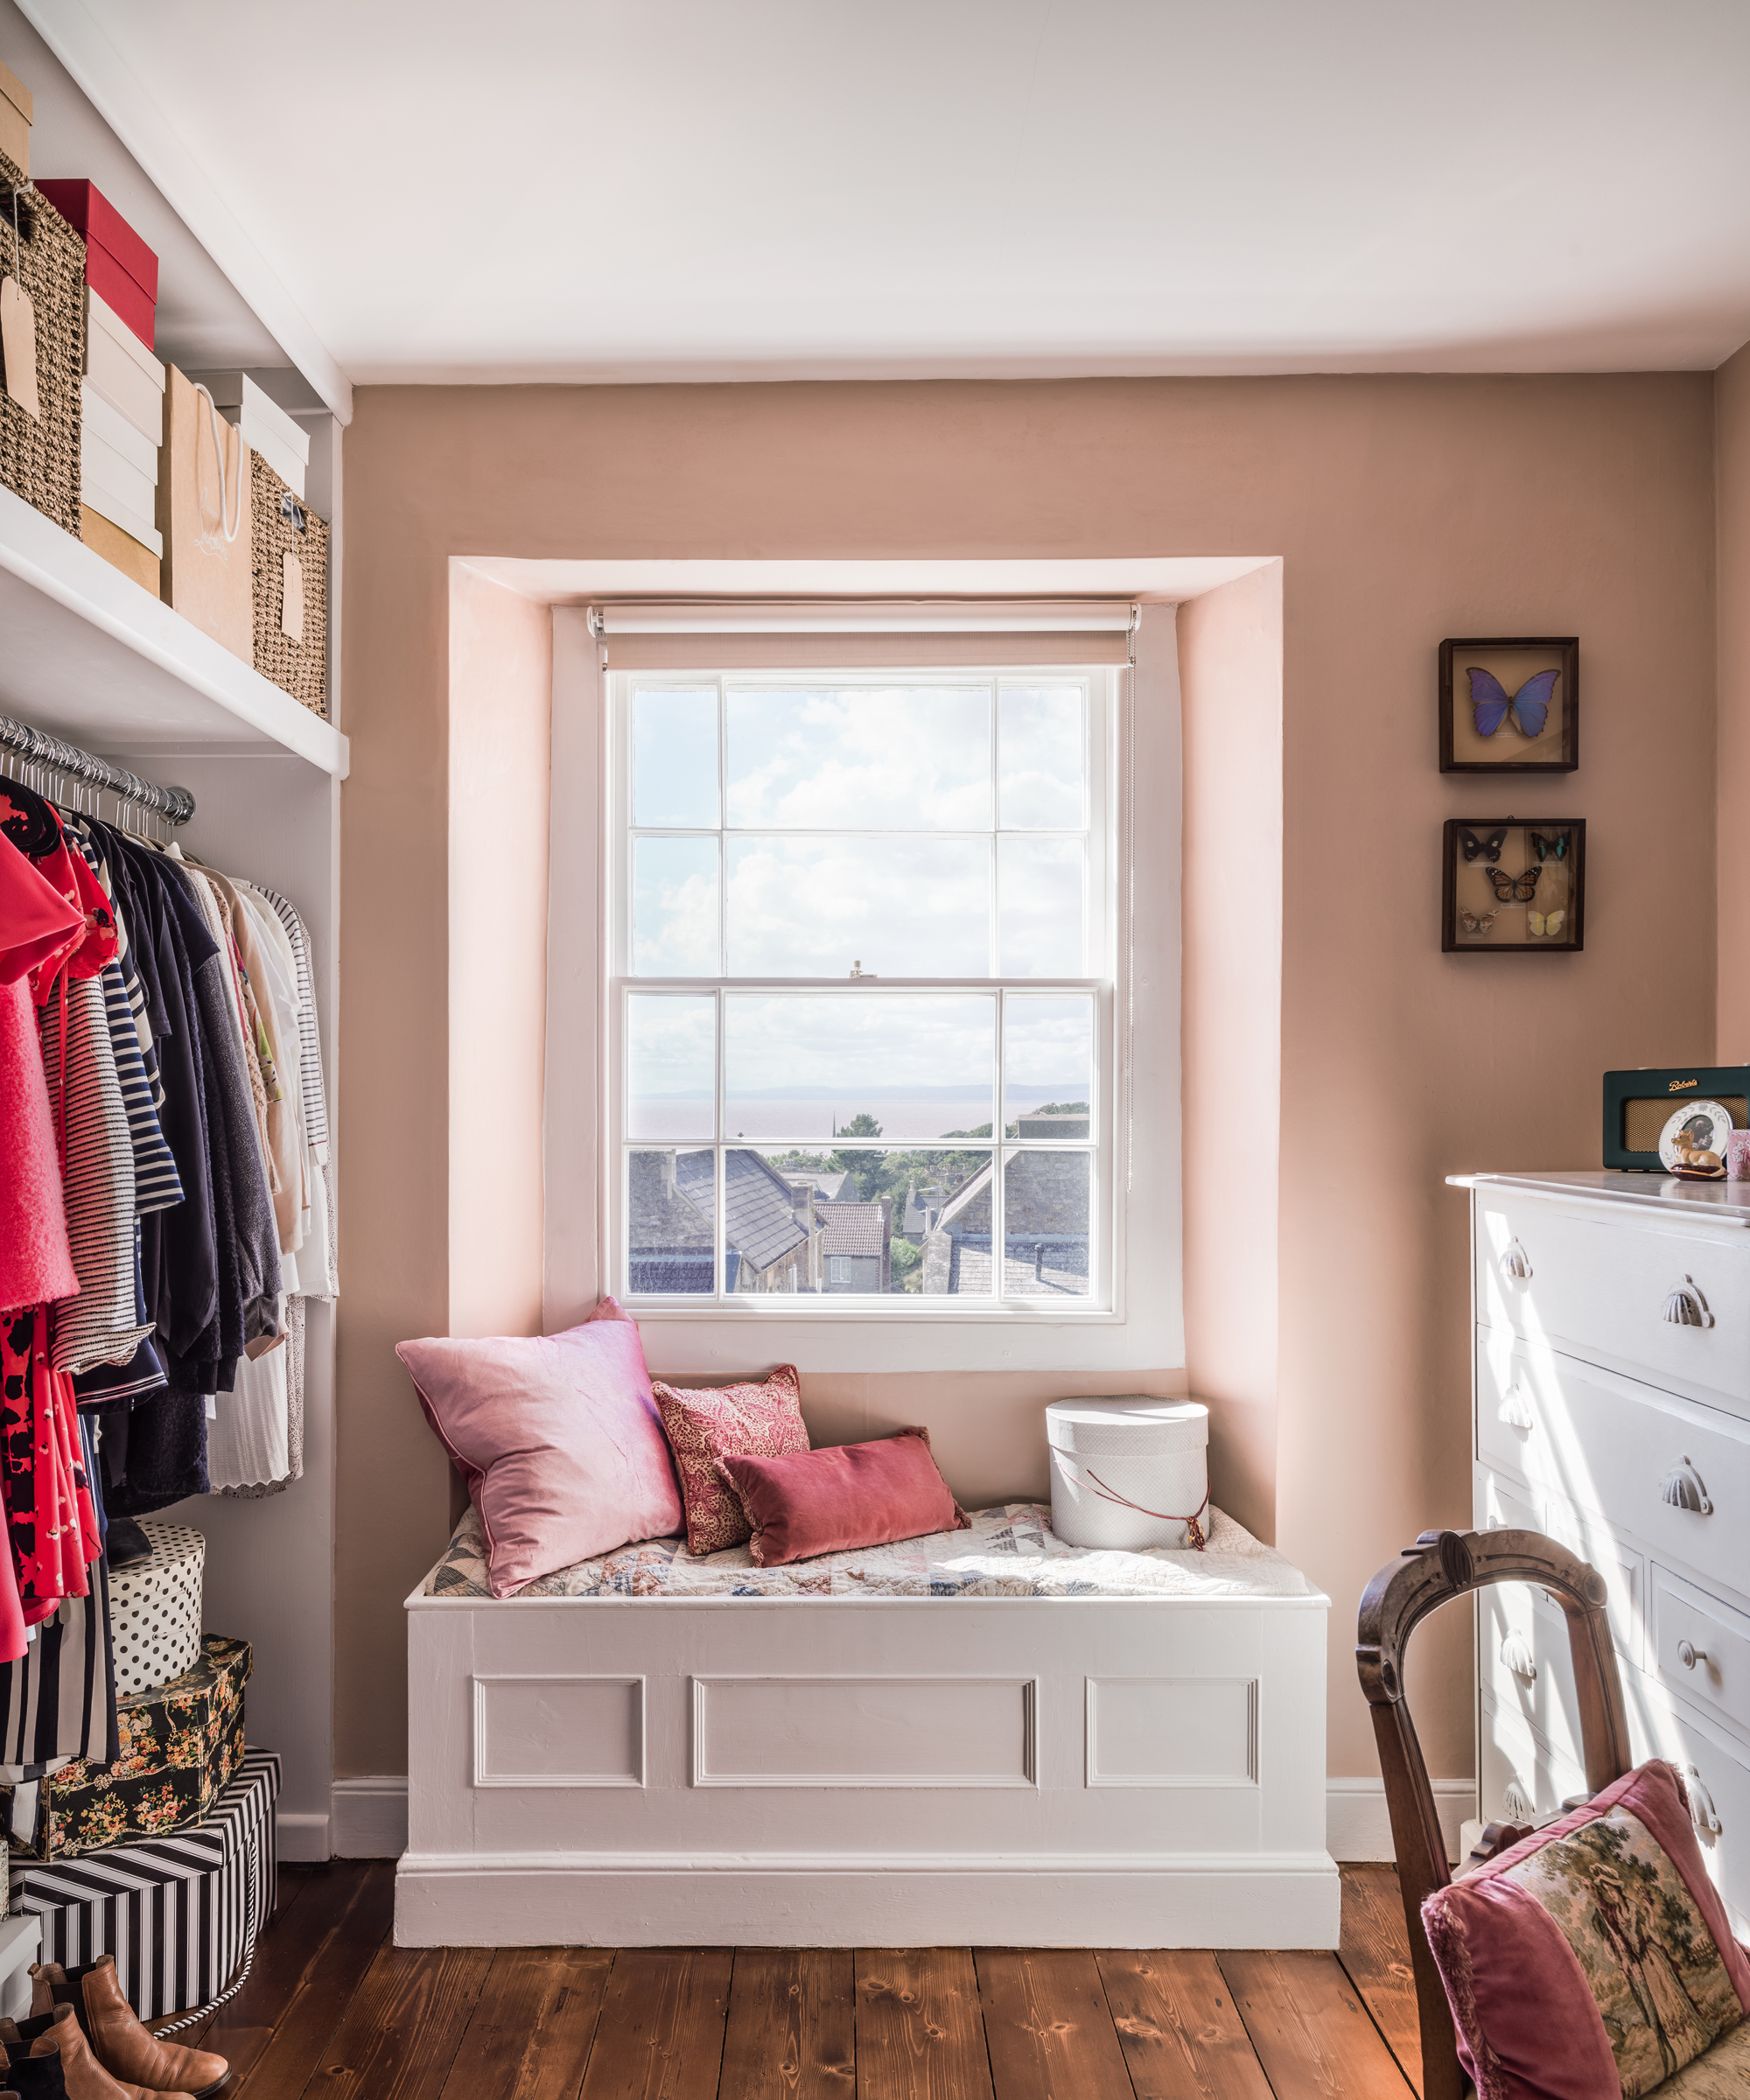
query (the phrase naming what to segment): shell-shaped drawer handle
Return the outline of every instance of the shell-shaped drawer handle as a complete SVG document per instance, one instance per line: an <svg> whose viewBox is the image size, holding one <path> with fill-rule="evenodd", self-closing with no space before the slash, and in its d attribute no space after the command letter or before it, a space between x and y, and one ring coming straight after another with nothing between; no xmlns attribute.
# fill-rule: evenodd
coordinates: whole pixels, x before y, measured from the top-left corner
<svg viewBox="0 0 1750 2100"><path fill-rule="evenodd" d="M1662 1317L1666 1323L1705 1329L1712 1327L1716 1323L1703 1294L1689 1275L1685 1275L1681 1284L1674 1287L1666 1298Z"/></svg>
<svg viewBox="0 0 1750 2100"><path fill-rule="evenodd" d="M1502 1641L1500 1651L1502 1661L1513 1674L1529 1682L1536 1682L1537 1670L1530 1641L1522 1632L1516 1629L1508 1633Z"/></svg>
<svg viewBox="0 0 1750 2100"><path fill-rule="evenodd" d="M1536 1425L1536 1419L1530 1400L1516 1382L1506 1390L1498 1413L1498 1418L1502 1424L1516 1430L1531 1431Z"/></svg>
<svg viewBox="0 0 1750 2100"><path fill-rule="evenodd" d="M1698 1830L1705 1836L1717 1836L1722 1833L1723 1826L1712 1797L1696 1767L1692 1764L1687 1768L1686 1777L1692 1821Z"/></svg>
<svg viewBox="0 0 1750 2100"><path fill-rule="evenodd" d="M1707 1661L1706 1650L1696 1648L1689 1639L1685 1638L1677 1643L1677 1658L1686 1670L1693 1670L1698 1662Z"/></svg>
<svg viewBox="0 0 1750 2100"><path fill-rule="evenodd" d="M1535 1806L1516 1777L1508 1781L1503 1792L1502 1803L1507 1818L1514 1822L1526 1822L1535 1819Z"/></svg>
<svg viewBox="0 0 1750 2100"><path fill-rule="evenodd" d="M1499 1256L1498 1266L1502 1276L1512 1280L1529 1280L1533 1273L1530 1257L1516 1236Z"/></svg>
<svg viewBox="0 0 1750 2100"><path fill-rule="evenodd" d="M1713 1506L1698 1474L1685 1454L1679 1465L1664 1476L1661 1484L1661 1498L1668 1505L1704 1516L1712 1513Z"/></svg>

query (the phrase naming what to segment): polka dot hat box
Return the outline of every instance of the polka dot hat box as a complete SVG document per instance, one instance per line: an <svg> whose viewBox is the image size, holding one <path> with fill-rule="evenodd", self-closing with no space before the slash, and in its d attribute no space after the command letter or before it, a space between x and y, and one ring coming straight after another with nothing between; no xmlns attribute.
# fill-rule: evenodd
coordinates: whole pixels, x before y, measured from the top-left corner
<svg viewBox="0 0 1750 2100"><path fill-rule="evenodd" d="M200 1531L180 1524L145 1522L140 1527L152 1544L151 1556L111 1573L110 1580L110 1620L116 1697L120 1698L160 1688L192 1668L200 1654L205 1538Z"/></svg>

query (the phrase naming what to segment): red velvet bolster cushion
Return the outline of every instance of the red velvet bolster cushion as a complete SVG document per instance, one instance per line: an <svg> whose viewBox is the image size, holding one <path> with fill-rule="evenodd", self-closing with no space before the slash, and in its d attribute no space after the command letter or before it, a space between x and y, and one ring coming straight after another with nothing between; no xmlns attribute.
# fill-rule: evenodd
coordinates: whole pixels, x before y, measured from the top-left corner
<svg viewBox="0 0 1750 2100"><path fill-rule="evenodd" d="M725 1456L718 1467L743 1505L752 1533L751 1555L757 1566L778 1565L826 1553L879 1545L971 1526L933 1460L928 1429L914 1426L881 1440L771 1457Z"/></svg>

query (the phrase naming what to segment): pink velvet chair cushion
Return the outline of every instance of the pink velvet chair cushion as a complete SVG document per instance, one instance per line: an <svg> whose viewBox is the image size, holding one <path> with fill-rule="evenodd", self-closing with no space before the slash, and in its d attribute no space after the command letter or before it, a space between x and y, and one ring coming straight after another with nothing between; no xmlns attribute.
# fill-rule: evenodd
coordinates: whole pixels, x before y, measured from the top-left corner
<svg viewBox="0 0 1750 2100"><path fill-rule="evenodd" d="M774 1456L808 1451L809 1442L800 1409L800 1376L794 1366L780 1366L766 1380L712 1389L680 1389L655 1381L653 1395L672 1447L684 1498L688 1547L694 1555L705 1555L741 1543L749 1536L749 1525L738 1496L718 1469L720 1460L738 1455Z"/></svg>
<svg viewBox="0 0 1750 2100"><path fill-rule="evenodd" d="M933 1459L927 1429L907 1428L885 1439L775 1457L728 1456L720 1460L720 1473L734 1488L751 1528L752 1560L760 1567L782 1564L825 1553L878 1545L971 1526L970 1520L956 1501Z"/></svg>
<svg viewBox="0 0 1750 2100"><path fill-rule="evenodd" d="M486 1536L489 1584L494 1596L508 1596L539 1577L638 1541L676 1533L683 1520L678 1483L655 1407L637 1326L608 1298L588 1322L553 1336L426 1340L402 1342L396 1350L414 1381L428 1420L466 1478Z"/></svg>
<svg viewBox="0 0 1750 2100"><path fill-rule="evenodd" d="M1452 2009L1461 2059L1482 2100L1599 2100L1606 2094L1639 2100L1735 2027L1750 2007L1750 1965L1732 1937L1720 1901L1701 1859L1681 1782L1671 1765L1655 1760L1616 1782L1585 1807L1524 1841L1488 1866L1428 1897L1422 1918Z"/></svg>

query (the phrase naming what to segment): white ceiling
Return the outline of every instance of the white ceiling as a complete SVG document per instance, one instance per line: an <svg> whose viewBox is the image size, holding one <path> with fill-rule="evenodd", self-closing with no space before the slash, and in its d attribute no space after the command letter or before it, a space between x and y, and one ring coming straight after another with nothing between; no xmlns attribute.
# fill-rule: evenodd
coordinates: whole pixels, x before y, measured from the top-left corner
<svg viewBox="0 0 1750 2100"><path fill-rule="evenodd" d="M206 0L21 0L172 200L204 177L326 349L354 381L1712 368L1750 335L1750 4L1734 0L302 0L295 10Z"/></svg>

